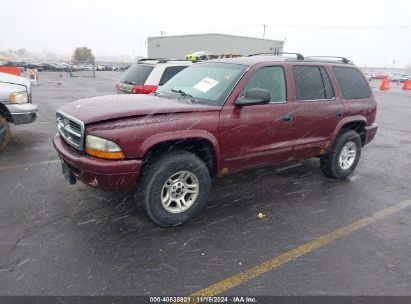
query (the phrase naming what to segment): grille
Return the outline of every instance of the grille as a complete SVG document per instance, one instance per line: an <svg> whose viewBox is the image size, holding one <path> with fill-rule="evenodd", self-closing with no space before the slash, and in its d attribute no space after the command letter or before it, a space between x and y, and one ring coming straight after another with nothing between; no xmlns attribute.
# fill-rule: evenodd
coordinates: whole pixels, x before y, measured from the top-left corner
<svg viewBox="0 0 411 304"><path fill-rule="evenodd" d="M79 150L83 150L84 126L84 125L81 121L62 112L58 111L56 114L56 118L57 128L60 134L68 144Z"/></svg>
<svg viewBox="0 0 411 304"><path fill-rule="evenodd" d="M70 120L69 123L69 125L71 129L79 134L81 134L81 125L80 125L77 123Z"/></svg>

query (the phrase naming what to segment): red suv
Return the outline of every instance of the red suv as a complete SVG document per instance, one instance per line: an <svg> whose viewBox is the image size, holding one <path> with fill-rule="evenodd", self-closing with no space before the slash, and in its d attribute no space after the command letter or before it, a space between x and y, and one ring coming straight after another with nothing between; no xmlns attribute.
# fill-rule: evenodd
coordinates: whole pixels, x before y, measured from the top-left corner
<svg viewBox="0 0 411 304"><path fill-rule="evenodd" d="M338 59L306 58L298 54L297 58L261 55L227 59L218 59L193 65L183 70L151 95L116 95L91 98L70 103L62 107L57 113L58 134L54 137L54 145L62 161L64 175L73 184L78 179L88 185L110 190L135 191L136 200L154 223L163 226L175 226L186 222L205 207L209 194L211 177L259 166L273 165L294 160L319 157L322 170L326 176L339 179L347 178L354 170L360 158L362 147L373 139L377 131L375 122L377 104L367 81L359 69L344 58Z"/></svg>

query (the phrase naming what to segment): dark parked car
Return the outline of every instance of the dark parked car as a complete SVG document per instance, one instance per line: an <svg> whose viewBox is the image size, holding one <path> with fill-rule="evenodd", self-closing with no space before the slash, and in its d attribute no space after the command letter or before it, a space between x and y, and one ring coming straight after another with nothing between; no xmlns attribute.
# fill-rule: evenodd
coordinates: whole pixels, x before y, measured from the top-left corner
<svg viewBox="0 0 411 304"><path fill-rule="evenodd" d="M57 72L61 72L66 70L65 67L60 64L54 63L42 63L42 70L45 71Z"/></svg>
<svg viewBox="0 0 411 304"><path fill-rule="evenodd" d="M63 106L57 113L58 134L53 138L54 145L62 161L63 173L72 184L79 180L90 186L111 190L135 191L136 199L153 222L162 226L174 226L184 223L200 212L206 205L210 189L211 177L260 166L274 165L293 160L301 160L319 156L322 170L326 176L342 180L352 174L358 163L363 147L373 139L377 131L375 122L377 105L368 82L358 68L345 59L337 60L306 59L298 54L298 59L275 56L256 56L213 60L192 65L179 73L151 95L119 95L98 97L81 100Z"/></svg>

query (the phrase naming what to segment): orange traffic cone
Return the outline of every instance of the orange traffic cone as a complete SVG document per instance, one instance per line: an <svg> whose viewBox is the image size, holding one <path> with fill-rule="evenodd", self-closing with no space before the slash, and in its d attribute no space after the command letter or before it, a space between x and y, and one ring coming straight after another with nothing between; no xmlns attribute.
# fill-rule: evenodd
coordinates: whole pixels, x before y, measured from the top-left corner
<svg viewBox="0 0 411 304"><path fill-rule="evenodd" d="M390 88L390 84L388 79L384 79L381 84L379 89L382 90L389 90Z"/></svg>
<svg viewBox="0 0 411 304"><path fill-rule="evenodd" d="M402 90L411 90L411 80L406 80L404 83L403 88L402 86Z"/></svg>

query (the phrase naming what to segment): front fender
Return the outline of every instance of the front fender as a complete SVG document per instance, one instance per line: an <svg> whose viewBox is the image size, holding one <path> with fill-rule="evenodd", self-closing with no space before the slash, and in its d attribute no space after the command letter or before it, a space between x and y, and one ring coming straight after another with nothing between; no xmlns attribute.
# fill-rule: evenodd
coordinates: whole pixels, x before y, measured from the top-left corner
<svg viewBox="0 0 411 304"><path fill-rule="evenodd" d="M218 141L212 133L202 130L181 130L179 131L175 131L156 134L153 135L144 140L144 141L140 146L137 153L139 158L143 158L146 153L155 146L162 143L166 142L175 141L180 141L186 139L200 139L207 140L213 148L214 150L217 168L219 171L221 162L220 155L220 146Z"/></svg>

